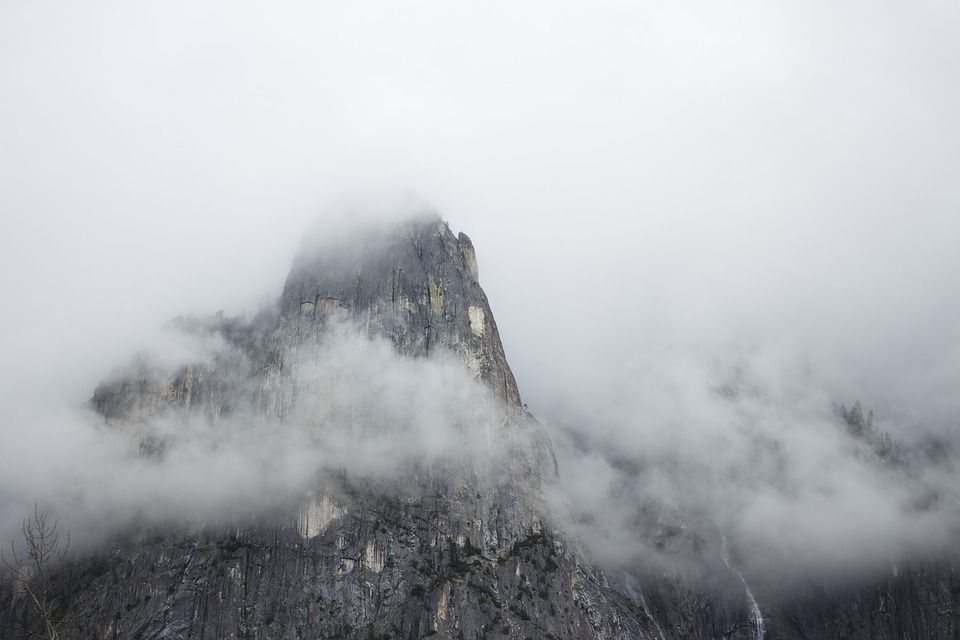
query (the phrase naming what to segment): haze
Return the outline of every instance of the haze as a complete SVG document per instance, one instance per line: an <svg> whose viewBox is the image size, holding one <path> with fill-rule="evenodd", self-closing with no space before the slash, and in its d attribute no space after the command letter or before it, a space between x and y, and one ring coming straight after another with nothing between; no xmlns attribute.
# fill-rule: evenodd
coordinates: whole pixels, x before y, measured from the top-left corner
<svg viewBox="0 0 960 640"><path fill-rule="evenodd" d="M339 229L336 201L344 194L414 191L475 240L484 284L525 399L562 440L567 431L636 453L687 451L689 464L700 467L721 446L720 470L753 462L708 390L732 379L748 382L757 400L736 417L751 436L784 433L783 425L824 425L833 403L861 402L876 412L878 425L908 443L931 434L956 442L960 399L960 282L955 264L960 227L960 91L958 83L960 8L954 2L927 2L535 3L354 2L346 5L226 3L5 2L0 16L3 95L0 259L3 441L20 443L7 453L42 469L56 428L37 425L87 400L97 382L136 349L157 344L157 329L178 313L244 312L278 295L300 235L317 220ZM887 531L878 548L940 538L944 522L910 533L877 480L840 465L827 489L851 488L827 513L840 519L853 504L875 519L852 532L817 527L803 548L837 535L855 548L869 531ZM784 515L778 503L743 498L739 479L710 496L752 522L804 522L815 502ZM817 477L833 436L803 436L791 482ZM563 499L590 503L610 487L583 484L563 490ZM689 493L666 477L641 489L661 497ZM572 455L570 478L593 473ZM952 473L929 481L956 487Z"/></svg>

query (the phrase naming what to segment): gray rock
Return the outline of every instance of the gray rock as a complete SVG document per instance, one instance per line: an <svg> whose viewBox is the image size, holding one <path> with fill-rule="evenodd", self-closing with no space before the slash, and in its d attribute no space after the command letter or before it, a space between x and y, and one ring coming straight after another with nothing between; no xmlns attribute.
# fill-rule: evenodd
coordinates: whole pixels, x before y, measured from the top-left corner
<svg viewBox="0 0 960 640"><path fill-rule="evenodd" d="M760 628L744 588L748 580L710 555L720 547L689 532L668 532L702 557L699 575L641 568L605 573L551 523L542 499L542 483L557 471L550 441L541 425L526 411L503 350L493 313L479 282L476 252L467 235L455 236L437 216L425 214L394 227L368 226L349 238L308 238L297 256L276 307L245 321L222 317L175 321L183 331L219 335L231 348L168 373L141 362L96 389L91 403L110 426L135 432L137 426L163 416L202 416L213 422L243 412L280 422L302 420L314 389L304 371L325 365L316 354L333 326L345 323L365 335L385 337L404 358L423 358L442 350L454 353L501 404L507 455L486 472L461 459L445 468L411 469L403 482L384 482L327 469L310 495L224 527L138 531L62 569L65 601L82 614L65 622L61 638L187 639L420 638L756 638L762 629L766 638L958 638L960 583L954 565L918 567L840 589L813 584L803 592L786 594L753 586L764 623ZM24 597L9 585L0 584L0 624L39 630ZM143 438L143 455L164 455L164 439ZM11 630L3 637L26 638L26 633Z"/></svg>

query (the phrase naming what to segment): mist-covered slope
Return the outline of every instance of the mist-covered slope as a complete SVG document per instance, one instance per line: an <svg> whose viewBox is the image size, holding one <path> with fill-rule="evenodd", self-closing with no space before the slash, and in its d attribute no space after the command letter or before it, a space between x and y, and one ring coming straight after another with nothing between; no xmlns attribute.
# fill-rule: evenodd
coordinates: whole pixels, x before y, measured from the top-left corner
<svg viewBox="0 0 960 640"><path fill-rule="evenodd" d="M394 228L370 227L349 238L308 238L290 273L277 309L243 322L222 318L177 321L184 330L216 339L207 359L166 370L143 363L97 388L92 403L111 428L129 431L158 465L181 449L183 440L202 440L217 432L254 430L247 446L297 448L316 454L304 492L284 491L270 504L258 504L247 514L211 514L210 522L180 528L162 524L127 534L80 563L68 582L70 609L83 614L66 622L61 637L183 638L444 637L607 637L642 636L645 623L635 615L631 601L607 586L602 578L545 524L541 489L542 475L556 473L551 447L542 427L525 410L505 358L491 309L478 283L476 258L467 236L456 237L440 219L426 214ZM4 616L30 628L30 606L5 593Z"/></svg>
<svg viewBox="0 0 960 640"><path fill-rule="evenodd" d="M91 402L106 431L125 434L142 462L138 491L157 500L105 521L71 562L58 566L52 584L60 601L55 611L61 638L551 638L956 638L960 632L960 580L955 563L938 559L873 569L841 580L821 574L778 576L775 570L751 571L750 548L728 539L716 524L661 505L622 501L620 508L634 520L633 536L664 552L652 560L617 562L618 549L598 550L587 526L544 498L562 474L546 431L525 408L482 288L474 245L431 213L394 225L371 224L337 236L307 236L275 305L250 318L177 319L174 326L195 341L189 358L165 362L136 361L96 388ZM43 630L22 588L7 579L0 588L0 621L13 639ZM180 479L179 494L157 486ZM843 414L849 424L864 418Z"/></svg>

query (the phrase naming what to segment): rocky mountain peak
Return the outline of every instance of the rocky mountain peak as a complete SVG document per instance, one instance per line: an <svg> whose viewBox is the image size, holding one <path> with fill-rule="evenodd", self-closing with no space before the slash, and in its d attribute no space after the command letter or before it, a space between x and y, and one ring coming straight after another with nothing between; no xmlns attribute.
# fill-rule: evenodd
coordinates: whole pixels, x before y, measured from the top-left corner
<svg viewBox="0 0 960 640"><path fill-rule="evenodd" d="M436 214L422 214L392 225L364 224L334 235L310 234L296 257L277 304L251 318L182 319L173 324L184 333L211 339L212 351L176 369L138 365L95 391L92 404L109 425L138 438L152 478L162 478L163 456L177 453L179 429L202 423L196 433L213 438L208 454L229 441L230 431L249 430L258 440L228 454L266 447L261 467L284 467L283 460L308 460L309 474L284 495L268 484L269 508L184 525L168 519L130 527L103 549L62 569L57 598L78 614L62 620L58 638L224 639L385 638L643 640L878 638L957 638L957 563L908 565L850 586L812 584L802 592L787 592L741 568L742 552L722 534L713 543L694 529L671 524L657 504L646 506L635 523L637 538L648 536L651 555L600 567L567 529L571 520L544 499L557 466L546 431L523 407L487 298L479 284L476 252L468 236L455 234ZM41 636L43 629L24 593L0 580L0 626L15 640ZM873 438L873 424L858 407L842 414L849 429L860 437ZM454 409L431 402L457 384L477 393L452 395ZM450 438L445 449L419 431L425 422ZM480 430L485 439L468 438L471 421L486 426L492 417L497 429ZM411 393L405 382L431 379L429 393ZM377 380L377 369L399 367L400 374ZM284 442L293 443L297 456L277 457ZM377 404L377 395L390 396L394 404ZM165 427L152 436L153 421ZM203 466L209 458L187 457Z"/></svg>
<svg viewBox="0 0 960 640"><path fill-rule="evenodd" d="M320 335L331 318L347 318L364 332L389 338L401 354L415 357L428 355L438 349L448 349L460 355L468 369L513 407L521 407L521 399L513 373L508 365L489 301L479 283L476 253L470 238L462 233L454 235L448 224L435 215L425 214L392 225L382 224L359 227L334 238L311 236L304 242L288 276L281 297L280 333L293 348Z"/></svg>

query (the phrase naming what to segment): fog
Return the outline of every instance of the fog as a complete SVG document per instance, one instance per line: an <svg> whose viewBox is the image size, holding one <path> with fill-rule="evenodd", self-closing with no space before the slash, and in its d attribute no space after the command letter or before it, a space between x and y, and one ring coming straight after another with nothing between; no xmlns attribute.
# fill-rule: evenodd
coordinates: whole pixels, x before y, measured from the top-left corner
<svg viewBox="0 0 960 640"><path fill-rule="evenodd" d="M162 333L164 339L114 371L106 380L146 380L143 407L135 424L107 419L90 408L30 404L14 417L29 428L11 435L0 474L0 534L6 542L19 535L21 518L32 510L34 501L63 521L77 549L87 551L129 530L145 526L216 527L248 522L270 513L291 523L291 515L317 491L344 490L329 479L346 473L354 484L370 483L393 496L421 495L437 488L428 482L433 475L445 482L450 469L462 469L483 483L521 442L522 435L506 429L507 412L488 389L475 381L455 355L443 351L419 360L398 356L388 340L360 335L351 324L331 321L326 336L296 368L296 385L301 398L284 418L255 408L259 382L251 376L248 355L215 332L185 332L172 326ZM196 391L195 410L150 411L151 385L167 384L183 374L183 366L192 366L196 378L206 378L217 391Z"/></svg>
<svg viewBox="0 0 960 640"><path fill-rule="evenodd" d="M906 550L941 545L956 524L942 507L921 518L910 508L921 486L954 501L958 477L947 463L923 465L909 481L875 467L838 428L834 406L858 401L875 412L876 425L910 448L937 436L940 447L957 450L960 376L960 281L955 264L960 227L960 96L954 74L960 57L955 3L924 2L686 3L351 3L347 5L210 3L6 2L0 10L0 72L3 81L0 306L0 479L3 525L35 500L64 500L60 487L92 476L120 446L76 415L98 382L139 349L174 354L159 328L179 313L247 312L277 297L300 237L315 221L342 229L335 213L342 194L414 191L474 239L481 275L524 399L553 433L562 466L554 504L585 537L608 536L633 556L647 553L623 505L651 499L698 514L768 557L883 562ZM626 474L612 451L642 467ZM124 486L119 479L99 477L91 487Z"/></svg>

